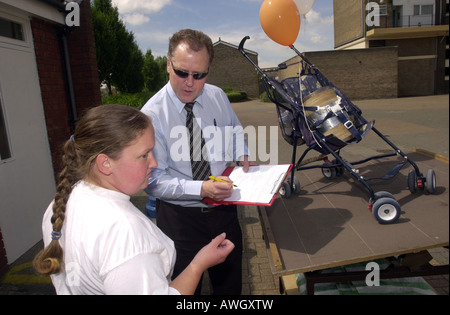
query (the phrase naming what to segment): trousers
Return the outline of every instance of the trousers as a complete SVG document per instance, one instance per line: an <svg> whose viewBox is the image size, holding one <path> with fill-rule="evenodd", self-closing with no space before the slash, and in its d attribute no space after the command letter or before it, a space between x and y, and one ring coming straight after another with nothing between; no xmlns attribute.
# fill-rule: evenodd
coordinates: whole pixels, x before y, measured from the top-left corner
<svg viewBox="0 0 450 315"><path fill-rule="evenodd" d="M211 283L212 293L218 295L240 295L242 290L242 233L237 214L237 206L233 205L228 205L218 206L212 209L204 208L183 207L159 200L157 200L156 209L157 214L156 219L158 227L170 238L174 241L176 252L176 260L172 278L174 279L187 267L199 250L209 243L214 238L221 233L225 232L228 239L234 243L235 247L224 262L209 269L208 273ZM201 290L202 281L200 281L195 294L200 294Z"/></svg>

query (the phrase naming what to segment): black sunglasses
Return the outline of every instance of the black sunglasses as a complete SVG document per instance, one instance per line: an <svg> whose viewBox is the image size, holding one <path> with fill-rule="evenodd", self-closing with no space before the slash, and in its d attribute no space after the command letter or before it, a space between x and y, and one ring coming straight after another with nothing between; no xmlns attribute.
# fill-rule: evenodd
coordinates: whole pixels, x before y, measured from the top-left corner
<svg viewBox="0 0 450 315"><path fill-rule="evenodd" d="M184 79L188 78L188 77L190 73L187 72L182 70L176 69L173 65L172 61L170 60L171 65L174 72L177 76ZM208 72L204 73L192 73L192 75L193 79L197 80L201 80L205 78L208 74Z"/></svg>

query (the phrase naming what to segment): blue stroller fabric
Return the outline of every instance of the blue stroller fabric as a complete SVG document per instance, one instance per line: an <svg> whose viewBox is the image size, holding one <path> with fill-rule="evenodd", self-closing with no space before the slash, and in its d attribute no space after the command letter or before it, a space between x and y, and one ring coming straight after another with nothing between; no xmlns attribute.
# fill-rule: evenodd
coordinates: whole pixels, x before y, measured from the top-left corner
<svg viewBox="0 0 450 315"><path fill-rule="evenodd" d="M322 148L317 137L324 140L334 152L350 143L355 143L360 142L365 135L369 132L374 122L368 123L361 115L361 110L355 105L338 89L324 76L316 69L309 67L302 67L304 68L299 77L294 77L288 78L280 82L270 79L269 84L274 88L276 92L274 96L278 103L282 103L286 102L290 104L293 114L296 119L297 126L292 126L300 132L306 145L321 153L329 153L328 150ZM328 112L324 117L314 122L305 115L305 111L315 112L319 107L310 107L304 106L304 101L327 88L333 89L337 96L339 101L339 109ZM344 141L332 134L324 135L320 127L329 119L336 119L352 134L352 139L348 141Z"/></svg>

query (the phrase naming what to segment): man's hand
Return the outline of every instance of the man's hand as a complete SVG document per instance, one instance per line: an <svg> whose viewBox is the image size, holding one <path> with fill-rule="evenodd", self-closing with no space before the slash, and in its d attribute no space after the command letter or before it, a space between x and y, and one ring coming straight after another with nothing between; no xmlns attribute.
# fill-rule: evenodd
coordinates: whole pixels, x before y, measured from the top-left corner
<svg viewBox="0 0 450 315"><path fill-rule="evenodd" d="M254 161L249 161L249 160L248 156L244 156L242 161L239 161L238 164L239 166L243 166L244 172L248 172L250 166L257 166L258 164Z"/></svg>
<svg viewBox="0 0 450 315"><path fill-rule="evenodd" d="M222 201L227 198L231 196L233 189L232 182L228 177L224 176L220 176L219 179L226 181L226 183L216 181L212 180L204 181L202 185L201 197L205 198L207 197L216 201Z"/></svg>

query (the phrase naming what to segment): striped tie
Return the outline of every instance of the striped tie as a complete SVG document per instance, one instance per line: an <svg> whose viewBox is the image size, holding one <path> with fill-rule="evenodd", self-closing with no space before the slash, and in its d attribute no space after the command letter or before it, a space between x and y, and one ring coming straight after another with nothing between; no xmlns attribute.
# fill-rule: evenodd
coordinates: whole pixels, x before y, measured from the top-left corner
<svg viewBox="0 0 450 315"><path fill-rule="evenodd" d="M209 162L205 158L209 157L208 156L207 150L200 126L196 122L193 112L193 107L196 102L188 103L184 106L187 113L186 122L186 127L188 128L190 137L190 155L193 178L195 180L207 180L211 173Z"/></svg>

